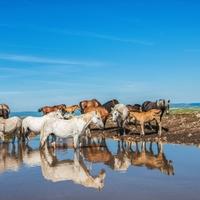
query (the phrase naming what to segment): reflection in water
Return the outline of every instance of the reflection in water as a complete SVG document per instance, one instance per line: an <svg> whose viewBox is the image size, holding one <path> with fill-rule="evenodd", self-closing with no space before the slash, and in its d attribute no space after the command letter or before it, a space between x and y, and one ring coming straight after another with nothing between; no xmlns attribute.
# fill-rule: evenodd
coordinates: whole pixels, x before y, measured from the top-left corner
<svg viewBox="0 0 200 200"><path fill-rule="evenodd" d="M127 171L129 167L144 167L150 169L156 169L167 175L174 175L174 169L171 161L166 158L162 143L136 143L129 145L123 142L119 141L118 142L114 141L110 142L102 138L95 138L91 139L87 138L82 143L88 147L79 148L79 151L74 152L73 159L69 159L59 160L51 148L44 147L46 148L41 151L37 149L33 149L29 146L22 143L16 144L0 143L0 173L3 173L7 171L17 171L24 165L30 167L41 166L41 170L44 178L53 182L66 181L72 181L77 184L97 189L101 189L104 187L105 171L101 170L97 176L92 176L91 171L87 169L84 160L90 163L101 163L116 171ZM116 151L111 151L113 142L115 143ZM59 152L61 150L55 150Z"/></svg>
<svg viewBox="0 0 200 200"><path fill-rule="evenodd" d="M110 152L110 151L106 144L106 140L102 139L101 143L97 146L93 146L86 148L82 148L82 152L86 160L93 163L99 162L109 166L112 169L116 171L127 171L130 166L147 167L145 168L152 169L157 169L162 173L166 174L167 175L174 175L174 169L172 163L172 161L166 159L166 157L163 150L163 145L160 141L160 143L151 143L153 142L148 143L149 147L147 149L147 142L142 142L139 149L139 144L137 142L134 144L128 145L123 142L118 141L117 148L117 153L115 154ZM157 147L157 151L153 150L153 146ZM133 150L133 147L135 147L135 150Z"/></svg>
<svg viewBox="0 0 200 200"><path fill-rule="evenodd" d="M14 171L18 171L20 167L21 163L21 160L19 154L16 153L16 149L15 144L10 144L10 145L7 143L0 143L0 173L2 173L9 170Z"/></svg>
<svg viewBox="0 0 200 200"><path fill-rule="evenodd" d="M150 144L148 149L147 150L146 142L142 142L141 147L141 151L139 151L138 145L136 142L136 149L134 152L133 150L130 146L130 150L129 153L131 160L131 164L135 166L144 166L148 168L149 169L157 169L161 171L163 173L169 175L174 175L174 169L172 163L172 161L166 159L165 155L163 151L163 147L162 143L157 143L157 152L156 154L153 150L153 145L151 142Z"/></svg>
<svg viewBox="0 0 200 200"><path fill-rule="evenodd" d="M67 180L71 180L75 183L80 184L86 187L90 187L98 189L102 189L104 187L105 171L102 169L98 176L94 177L90 174L89 170L86 167L81 156L77 150L74 154L74 159L72 160L63 160L61 161L57 160L56 156L54 156L52 152L46 147L44 151L41 152L41 165L42 173L45 179L55 182Z"/></svg>

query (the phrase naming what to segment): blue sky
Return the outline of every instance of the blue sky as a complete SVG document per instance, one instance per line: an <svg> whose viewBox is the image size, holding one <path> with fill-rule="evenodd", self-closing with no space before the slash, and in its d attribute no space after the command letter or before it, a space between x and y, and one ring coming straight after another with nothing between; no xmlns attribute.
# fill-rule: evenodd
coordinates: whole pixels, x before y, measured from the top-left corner
<svg viewBox="0 0 200 200"><path fill-rule="evenodd" d="M200 98L200 75L200 3L196 1L173 0L163 1L103 1L78 1L62 0L54 1L24 0L18 1L0 0L0 102L7 102L13 111L35 110L42 105L50 105L62 103L73 104L85 99L94 97L103 102L115 98L125 103L140 103L145 100L153 100L159 98L169 98L174 102L199 102Z"/></svg>

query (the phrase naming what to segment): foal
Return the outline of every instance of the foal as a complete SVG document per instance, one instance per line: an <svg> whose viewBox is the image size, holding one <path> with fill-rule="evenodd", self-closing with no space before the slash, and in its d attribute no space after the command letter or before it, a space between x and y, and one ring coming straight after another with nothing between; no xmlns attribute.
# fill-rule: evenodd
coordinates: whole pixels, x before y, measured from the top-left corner
<svg viewBox="0 0 200 200"><path fill-rule="evenodd" d="M158 131L158 135L161 136L161 130L162 128L161 123L161 119L160 115L162 111L158 109L151 109L151 110L144 112L135 112L131 111L129 112L129 116L131 119L135 119L136 121L140 123L141 129L141 135L145 135L144 131L144 127L145 123L148 123L154 120L155 120L158 125L159 129Z"/></svg>

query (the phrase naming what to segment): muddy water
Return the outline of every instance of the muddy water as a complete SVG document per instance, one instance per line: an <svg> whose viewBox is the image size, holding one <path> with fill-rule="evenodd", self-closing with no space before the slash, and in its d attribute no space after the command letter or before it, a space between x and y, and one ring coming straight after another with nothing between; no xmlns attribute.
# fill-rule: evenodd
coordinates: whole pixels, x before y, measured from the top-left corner
<svg viewBox="0 0 200 200"><path fill-rule="evenodd" d="M38 148L39 138L36 138L27 145L15 143L0 144L0 200L27 199L31 200L70 199L124 199L160 199L164 200L173 199L199 199L200 193L200 149L190 146L150 143L134 143L129 146L120 142L111 140L96 140L84 142L85 146L90 146L81 148L76 152L69 148L60 148L54 151L50 148L46 148L40 152Z"/></svg>

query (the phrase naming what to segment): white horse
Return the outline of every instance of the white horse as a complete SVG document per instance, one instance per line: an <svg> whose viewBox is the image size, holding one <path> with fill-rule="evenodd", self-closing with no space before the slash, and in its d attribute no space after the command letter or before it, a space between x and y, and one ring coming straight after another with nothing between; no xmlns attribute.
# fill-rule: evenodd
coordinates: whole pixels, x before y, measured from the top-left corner
<svg viewBox="0 0 200 200"><path fill-rule="evenodd" d="M104 126L101 117L99 113L95 111L94 111L78 116L74 116L72 119L66 120L61 119L53 120L50 119L45 122L43 127L41 131L40 140L40 147L43 147L47 138L50 134L53 134L57 136L62 138L73 137L74 143L74 148L78 148L77 147L79 143L79 136L84 133L87 127L92 123L96 124L99 128L103 128Z"/></svg>
<svg viewBox="0 0 200 200"><path fill-rule="evenodd" d="M106 172L102 169L97 176L92 176L90 171L87 168L83 160L83 158L79 153L77 150L74 154L74 159L72 160L63 160L61 161L56 158L47 148L47 146L45 146L45 150L41 152L41 168L44 178L53 182L68 181L72 181L77 184L83 185L85 187L93 188L101 190L104 186L104 180L106 176Z"/></svg>
<svg viewBox="0 0 200 200"><path fill-rule="evenodd" d="M127 107L125 106L127 105L121 104L116 104L114 108L112 108L112 113L111 111L113 121L116 122L117 122L118 128L123 128L124 130L125 126L125 125L127 121L127 119L129 115L129 111ZM125 134L125 131L124 132Z"/></svg>
<svg viewBox="0 0 200 200"><path fill-rule="evenodd" d="M12 117L7 119L0 118L0 137L3 141L6 135L12 134L13 138L13 142L14 142L16 135L19 139L21 135L20 134L21 127L22 123L22 121L19 117L15 116L16 117Z"/></svg>
<svg viewBox="0 0 200 200"><path fill-rule="evenodd" d="M22 124L22 128L23 136L28 139L28 133L30 132L34 132L35 134L39 134L41 132L42 126L43 126L45 121L49 119L63 119L63 117L62 112L58 110L59 111L52 112L46 115L39 117L35 117L29 116L23 119Z"/></svg>

